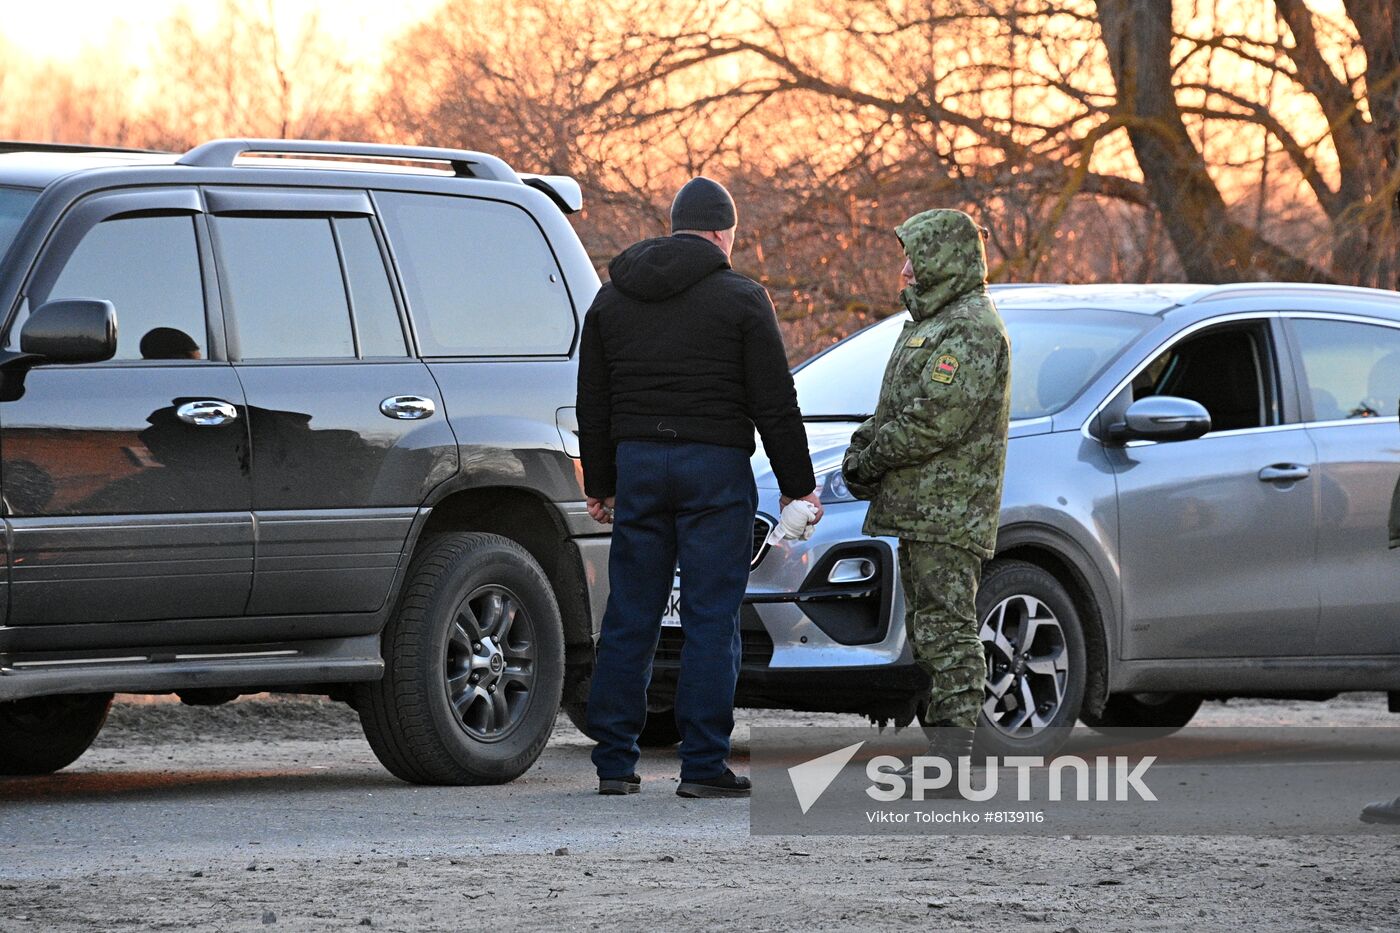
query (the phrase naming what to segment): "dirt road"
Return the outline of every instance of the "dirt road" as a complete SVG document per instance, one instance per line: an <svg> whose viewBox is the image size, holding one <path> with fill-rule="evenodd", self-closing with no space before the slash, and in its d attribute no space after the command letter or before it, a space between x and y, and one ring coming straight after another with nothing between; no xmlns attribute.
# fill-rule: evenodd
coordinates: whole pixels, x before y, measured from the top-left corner
<svg viewBox="0 0 1400 933"><path fill-rule="evenodd" d="M586 740L563 721L537 768L511 786L473 789L417 788L398 783L379 768L347 708L313 700L246 700L214 709L120 702L94 748L70 770L51 778L0 781L0 931L107 930L537 929L954 930L1400 929L1400 836L1036 838L751 838L745 801L683 801L673 795L675 766L669 753L649 753L643 761L644 793L634 798L594 796ZM1373 695L1321 704L1239 703L1209 706L1199 717L1201 724L1389 725L1383 699ZM851 723L849 719L791 714L743 714L735 751L743 751L748 724Z"/></svg>

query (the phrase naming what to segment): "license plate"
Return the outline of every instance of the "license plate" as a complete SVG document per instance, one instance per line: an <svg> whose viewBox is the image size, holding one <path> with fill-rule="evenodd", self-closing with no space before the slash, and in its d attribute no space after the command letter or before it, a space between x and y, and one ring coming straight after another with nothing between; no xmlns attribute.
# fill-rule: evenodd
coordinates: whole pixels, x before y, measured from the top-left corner
<svg viewBox="0 0 1400 933"><path fill-rule="evenodd" d="M677 627L681 626L679 604L680 606L680 594L679 587L675 587L672 591L668 599L667 605L662 618L662 626Z"/></svg>

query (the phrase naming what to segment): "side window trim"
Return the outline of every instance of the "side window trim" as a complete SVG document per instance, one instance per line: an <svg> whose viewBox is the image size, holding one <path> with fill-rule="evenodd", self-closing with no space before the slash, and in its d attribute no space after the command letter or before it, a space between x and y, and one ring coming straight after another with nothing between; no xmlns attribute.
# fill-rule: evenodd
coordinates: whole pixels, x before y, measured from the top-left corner
<svg viewBox="0 0 1400 933"><path fill-rule="evenodd" d="M320 216L368 216L374 213L371 203L365 191L358 189L346 189L317 191L305 189L231 186L227 187L206 187L203 191L209 214L238 216L314 214Z"/></svg>
<svg viewBox="0 0 1400 933"><path fill-rule="evenodd" d="M1306 420L1304 416L1301 369L1296 354L1296 342L1284 317L1280 314L1271 319L1270 328L1278 387L1280 426L1302 425Z"/></svg>

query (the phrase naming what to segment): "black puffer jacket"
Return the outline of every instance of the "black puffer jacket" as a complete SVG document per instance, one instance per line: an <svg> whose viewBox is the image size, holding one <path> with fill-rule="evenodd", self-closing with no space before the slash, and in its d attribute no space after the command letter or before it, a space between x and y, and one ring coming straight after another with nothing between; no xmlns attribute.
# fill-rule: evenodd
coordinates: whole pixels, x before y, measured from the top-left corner
<svg viewBox="0 0 1400 933"><path fill-rule="evenodd" d="M753 451L756 426L783 494L795 498L811 493L815 485L804 429L773 306L764 287L731 269L722 249L701 238L685 234L642 241L618 255L609 266L610 281L602 286L585 319L580 356L577 409L586 492L601 499L616 492L615 443L629 439L703 442Z"/></svg>

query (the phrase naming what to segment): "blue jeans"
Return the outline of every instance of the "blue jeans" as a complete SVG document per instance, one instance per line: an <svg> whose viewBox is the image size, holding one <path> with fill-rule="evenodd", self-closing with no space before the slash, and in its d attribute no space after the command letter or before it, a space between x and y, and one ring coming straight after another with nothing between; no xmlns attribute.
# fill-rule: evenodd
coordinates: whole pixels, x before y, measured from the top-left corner
<svg viewBox="0 0 1400 933"><path fill-rule="evenodd" d="M757 495L747 453L742 449L690 442L623 441L617 447L617 496L609 565L611 591L602 624L587 711L589 730L598 743L591 756L601 779L618 778L634 773L640 756L637 739L647 717L647 693L663 614L671 592L677 560L681 568L680 617L685 637L674 713L680 733L681 779L702 781L724 773L733 723L733 700L740 660L739 611L748 580Z"/></svg>

